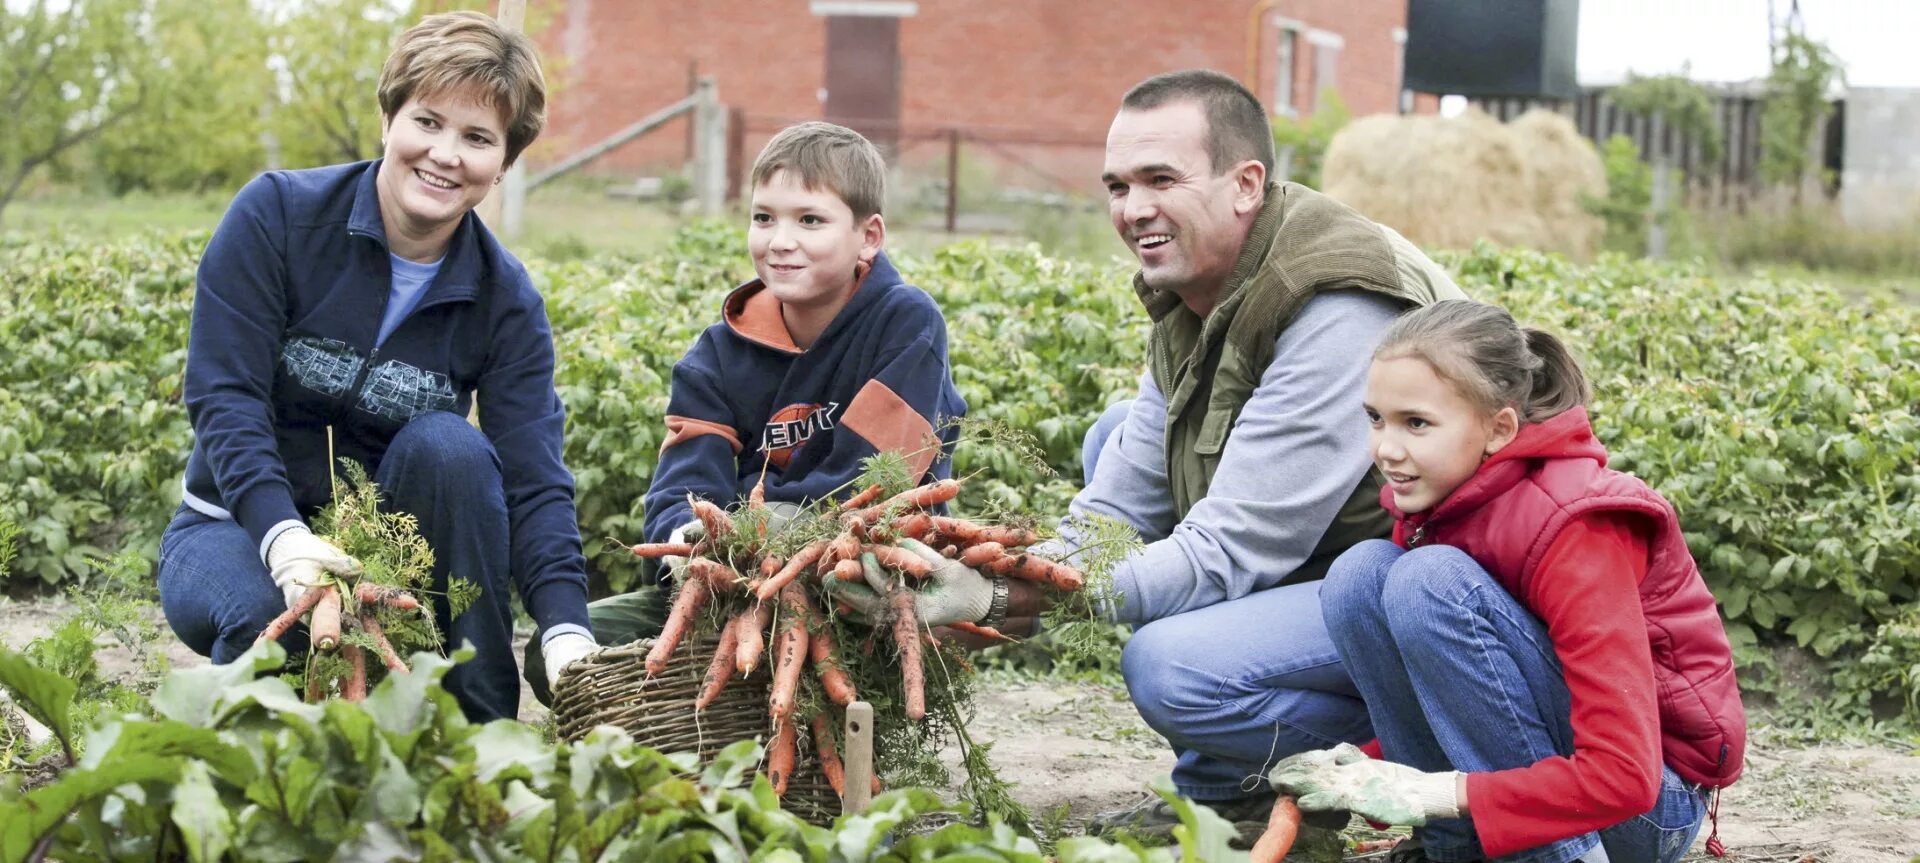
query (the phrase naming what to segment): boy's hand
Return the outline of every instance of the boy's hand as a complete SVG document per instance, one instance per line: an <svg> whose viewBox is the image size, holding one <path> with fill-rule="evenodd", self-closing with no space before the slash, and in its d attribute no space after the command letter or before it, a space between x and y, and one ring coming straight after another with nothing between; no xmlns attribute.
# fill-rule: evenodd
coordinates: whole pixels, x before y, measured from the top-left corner
<svg viewBox="0 0 1920 863"><path fill-rule="evenodd" d="M705 537L704 525L696 519L680 526L671 533L668 539L669 543L696 544ZM660 558L660 565L664 568L666 576L678 579L689 561L687 557L669 555Z"/></svg>

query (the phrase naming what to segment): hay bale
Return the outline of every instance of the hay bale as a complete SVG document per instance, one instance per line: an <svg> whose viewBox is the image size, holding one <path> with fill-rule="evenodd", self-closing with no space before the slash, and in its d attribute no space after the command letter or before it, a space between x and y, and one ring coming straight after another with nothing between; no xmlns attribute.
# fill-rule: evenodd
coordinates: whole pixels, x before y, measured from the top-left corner
<svg viewBox="0 0 1920 863"><path fill-rule="evenodd" d="M1331 141L1323 167L1323 190L1377 221L1397 229L1417 243L1431 247L1465 248L1480 240L1563 252L1582 259L1598 248L1604 225L1580 207L1581 193L1605 195L1604 169L1597 153L1563 115L1534 110L1506 125L1474 108L1456 117L1376 115L1358 120Z"/></svg>

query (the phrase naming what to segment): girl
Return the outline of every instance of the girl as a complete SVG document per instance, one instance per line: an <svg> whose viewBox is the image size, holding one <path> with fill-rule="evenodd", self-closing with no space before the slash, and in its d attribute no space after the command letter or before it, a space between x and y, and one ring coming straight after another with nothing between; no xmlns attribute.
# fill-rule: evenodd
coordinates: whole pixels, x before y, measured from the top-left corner
<svg viewBox="0 0 1920 863"><path fill-rule="evenodd" d="M1745 738L1744 713L1722 624L1669 504L1643 482L1606 468L1607 455L1588 424L1586 378L1564 346L1550 334L1521 327L1498 306L1452 299L1409 313L1390 328L1374 355L1365 396L1374 462L1387 479L1381 502L1397 518L1393 541L1373 540L1351 547L1334 563L1321 593L1326 625L1371 714L1381 761L1352 746L1297 755L1275 766L1271 781L1307 809L1345 808L1376 821L1422 826L1399 859L1671 862L1687 851L1707 814L1707 795L1740 776Z"/></svg>

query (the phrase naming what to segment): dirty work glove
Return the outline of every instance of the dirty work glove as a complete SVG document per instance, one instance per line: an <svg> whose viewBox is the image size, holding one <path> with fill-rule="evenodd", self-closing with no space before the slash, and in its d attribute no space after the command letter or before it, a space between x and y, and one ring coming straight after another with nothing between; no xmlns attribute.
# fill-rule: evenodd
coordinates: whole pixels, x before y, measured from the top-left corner
<svg viewBox="0 0 1920 863"><path fill-rule="evenodd" d="M801 506L790 502L778 501L764 504L769 512L766 523L768 537L776 536L784 530L801 511Z"/></svg>
<svg viewBox="0 0 1920 863"><path fill-rule="evenodd" d="M286 606L290 608L313 587L335 582L335 578L357 576L361 571L360 564L331 543L316 536L306 526L293 526L283 531L269 547L266 560L274 584L281 589Z"/></svg>
<svg viewBox="0 0 1920 863"><path fill-rule="evenodd" d="M1277 791L1295 796L1301 809L1311 811L1345 809L1378 823L1423 827L1430 819L1459 817L1457 786L1459 773L1452 771L1429 773L1404 765L1372 759L1352 744L1343 743L1331 749L1312 751L1284 758L1270 771L1269 780Z"/></svg>
<svg viewBox="0 0 1920 863"><path fill-rule="evenodd" d="M987 615L992 601L993 587L991 579L955 560L947 558L920 542L902 537L892 544L928 561L934 567L931 576L911 587L915 592L915 612L922 627L936 627L958 622L975 623ZM883 593L888 589L890 577L885 571L863 560L865 584L845 582L830 578L825 581L834 598L852 609L857 616L870 620L880 616L887 603Z"/></svg>
<svg viewBox="0 0 1920 863"><path fill-rule="evenodd" d="M555 636L541 647L550 692L555 688L562 670L571 663L586 657L598 650L599 646L593 639L575 632L566 632Z"/></svg>
<svg viewBox="0 0 1920 863"><path fill-rule="evenodd" d="M671 543L679 543L696 544L705 537L704 525L696 519L680 526L672 531L667 541ZM669 555L660 558L662 584L670 577L677 580L688 563L687 557Z"/></svg>

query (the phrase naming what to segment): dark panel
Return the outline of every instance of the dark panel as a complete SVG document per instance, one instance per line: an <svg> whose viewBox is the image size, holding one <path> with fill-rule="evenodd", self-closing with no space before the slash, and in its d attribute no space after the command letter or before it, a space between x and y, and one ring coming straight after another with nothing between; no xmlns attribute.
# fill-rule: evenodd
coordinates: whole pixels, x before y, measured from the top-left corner
<svg viewBox="0 0 1920 863"><path fill-rule="evenodd" d="M898 18L887 16L831 16L827 17L826 119L862 132L891 159L896 150L901 105Z"/></svg>
<svg viewBox="0 0 1920 863"><path fill-rule="evenodd" d="M1405 47L1405 88L1425 92L1483 97L1509 96L1569 99L1578 97L1576 58L1579 0L1408 0L1408 40Z"/></svg>

